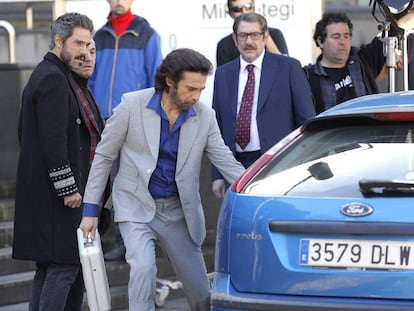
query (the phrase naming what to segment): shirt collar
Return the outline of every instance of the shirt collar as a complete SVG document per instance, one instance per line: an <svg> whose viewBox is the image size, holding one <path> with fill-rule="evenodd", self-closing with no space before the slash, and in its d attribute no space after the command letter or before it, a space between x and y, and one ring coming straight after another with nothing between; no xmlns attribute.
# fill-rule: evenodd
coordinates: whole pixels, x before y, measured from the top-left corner
<svg viewBox="0 0 414 311"><path fill-rule="evenodd" d="M152 109L155 111L161 116L165 115L165 113L161 107L161 101L162 93L158 91L154 94L147 105L147 108ZM197 114L193 106L187 111L181 111L180 115L178 119L182 120L182 124L186 120L192 116L196 116Z"/></svg>

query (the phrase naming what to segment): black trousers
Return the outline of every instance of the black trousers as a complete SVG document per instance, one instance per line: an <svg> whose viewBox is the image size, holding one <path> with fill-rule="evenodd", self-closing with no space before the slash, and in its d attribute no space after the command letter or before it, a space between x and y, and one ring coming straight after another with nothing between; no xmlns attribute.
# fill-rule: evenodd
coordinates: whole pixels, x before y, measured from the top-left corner
<svg viewBox="0 0 414 311"><path fill-rule="evenodd" d="M74 265L47 263L40 263L38 262L35 276L33 282L30 298L29 311L81 311L83 301L84 289L84 285L81 267L80 265Z"/></svg>

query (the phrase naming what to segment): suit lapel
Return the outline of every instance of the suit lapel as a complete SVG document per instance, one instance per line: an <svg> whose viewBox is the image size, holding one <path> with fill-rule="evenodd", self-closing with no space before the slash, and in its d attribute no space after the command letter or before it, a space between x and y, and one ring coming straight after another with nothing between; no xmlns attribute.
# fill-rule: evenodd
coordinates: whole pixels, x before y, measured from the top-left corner
<svg viewBox="0 0 414 311"><path fill-rule="evenodd" d="M145 104L141 107L142 111L142 116L143 128L145 133L144 135L146 138L148 147L153 157L157 162L158 158L159 150L161 124L160 120L160 116L152 109L147 109ZM136 135L142 135L142 133L136 133Z"/></svg>
<svg viewBox="0 0 414 311"><path fill-rule="evenodd" d="M237 61L233 62L232 66L229 68L228 75L226 81L227 85L227 89L230 94L229 98L235 99L229 104L231 104L231 108L232 116L234 119L237 117L237 112L238 90L239 79L240 67L240 60L238 57ZM235 79L233 78L236 77Z"/></svg>
<svg viewBox="0 0 414 311"><path fill-rule="evenodd" d="M229 88L228 88L231 93L231 94L230 98L234 98L233 102L231 104L231 111L233 114L233 118L236 119L237 117L237 104L239 89L240 69L240 58L238 58L236 64L231 68L229 79L226 80L229 81ZM235 79L230 78L231 77L236 77Z"/></svg>
<svg viewBox="0 0 414 311"><path fill-rule="evenodd" d="M178 174L184 165L192 148L194 142L199 131L199 124L200 126L199 118L199 114L198 109L195 109L197 114L196 116L192 116L183 123L180 129L180 136L179 140L177 160L176 169L176 175Z"/></svg>
<svg viewBox="0 0 414 311"><path fill-rule="evenodd" d="M275 72L277 72L277 63L271 61L269 56L266 52L263 59L261 75L259 88L258 101L257 112L259 112L263 107L272 87L275 83L276 76Z"/></svg>

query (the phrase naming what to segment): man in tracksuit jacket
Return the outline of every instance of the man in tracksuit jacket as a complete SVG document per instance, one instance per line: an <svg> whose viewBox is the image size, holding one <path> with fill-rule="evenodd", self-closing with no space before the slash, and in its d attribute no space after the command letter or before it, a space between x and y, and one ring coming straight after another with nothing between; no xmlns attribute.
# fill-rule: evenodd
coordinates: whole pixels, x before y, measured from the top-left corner
<svg viewBox="0 0 414 311"><path fill-rule="evenodd" d="M133 0L126 0L121 2L117 0L108 0L111 8L107 23L97 31L94 37L96 43L97 53L95 70L89 81L89 85L100 107L103 117L106 119L111 116L114 108L120 103L122 94L129 92L154 86L154 79L157 67L161 64L162 56L159 36L144 18L131 13L131 7Z"/></svg>

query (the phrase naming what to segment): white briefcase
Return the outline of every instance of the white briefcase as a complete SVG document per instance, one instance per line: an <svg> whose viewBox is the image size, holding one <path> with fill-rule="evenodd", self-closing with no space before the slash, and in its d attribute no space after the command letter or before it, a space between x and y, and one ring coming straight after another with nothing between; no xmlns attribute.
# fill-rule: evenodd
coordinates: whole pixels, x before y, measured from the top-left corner
<svg viewBox="0 0 414 311"><path fill-rule="evenodd" d="M107 311L111 310L111 300L108 281L105 266L99 232L96 230L96 237L93 242L88 236L88 239L84 239L82 230L78 227L77 231L77 235L80 259L82 267L85 286L87 295L87 299L90 311Z"/></svg>

